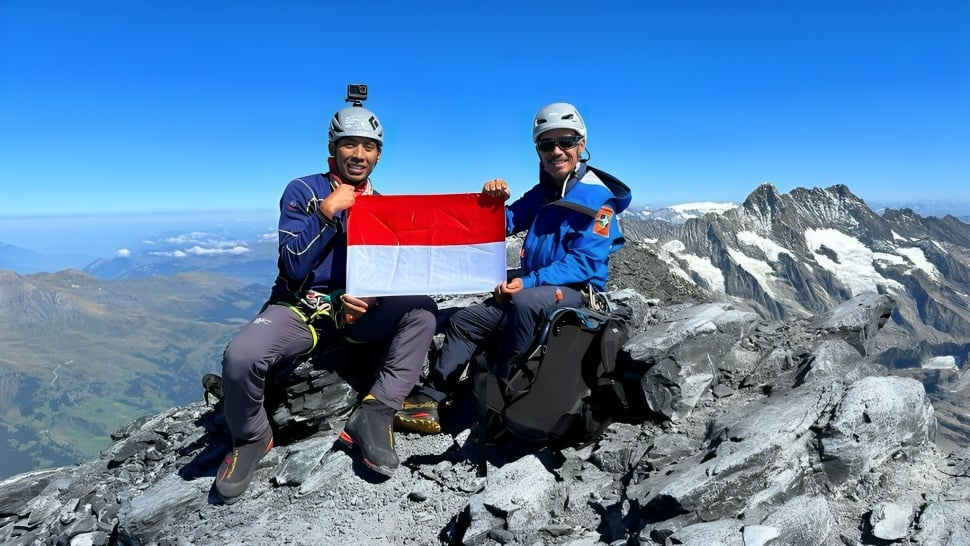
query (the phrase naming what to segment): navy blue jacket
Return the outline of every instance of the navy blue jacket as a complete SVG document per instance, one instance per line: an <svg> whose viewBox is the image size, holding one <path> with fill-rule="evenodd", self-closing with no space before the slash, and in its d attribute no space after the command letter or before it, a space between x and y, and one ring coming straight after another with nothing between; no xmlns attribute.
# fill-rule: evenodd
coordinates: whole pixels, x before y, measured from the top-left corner
<svg viewBox="0 0 970 546"><path fill-rule="evenodd" d="M319 203L329 196L336 186L326 174L314 174L292 180L283 191L280 202L278 275L271 297L273 301L293 301L307 290L312 289L325 293L345 289L347 252L346 223L348 210L337 212L332 221L319 212Z"/></svg>

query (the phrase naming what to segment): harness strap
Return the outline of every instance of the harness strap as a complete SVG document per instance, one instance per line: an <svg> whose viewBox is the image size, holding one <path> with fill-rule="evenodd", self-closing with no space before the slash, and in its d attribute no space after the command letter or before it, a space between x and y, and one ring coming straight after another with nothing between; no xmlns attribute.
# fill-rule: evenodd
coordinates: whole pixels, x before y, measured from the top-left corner
<svg viewBox="0 0 970 546"><path fill-rule="evenodd" d="M319 310L312 315L308 315L298 306L288 302L280 302L280 304L288 308L298 315L307 326L310 333L312 342L310 348L300 356L311 353L316 347L319 340L319 336L312 324L313 321L320 316L329 316L329 309L325 312Z"/></svg>

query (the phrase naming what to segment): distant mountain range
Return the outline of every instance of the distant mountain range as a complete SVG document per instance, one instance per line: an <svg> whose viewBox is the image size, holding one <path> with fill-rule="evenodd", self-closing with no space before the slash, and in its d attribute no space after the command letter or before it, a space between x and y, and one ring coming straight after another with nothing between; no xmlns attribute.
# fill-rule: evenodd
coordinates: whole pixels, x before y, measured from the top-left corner
<svg viewBox="0 0 970 546"><path fill-rule="evenodd" d="M23 274L60 270L68 257L62 256L53 256L0 242L0 269L19 272ZM82 256L74 256L79 263L90 259Z"/></svg>
<svg viewBox="0 0 970 546"><path fill-rule="evenodd" d="M661 220L673 223L683 223L692 218L699 218L708 213L723 213L740 205L735 203L703 202L690 202L667 207L655 208L648 206L643 207L638 210L633 210L627 215L632 215L642 219L653 220ZM909 210L923 217L934 217L943 218L947 216L953 216L965 223L970 222L970 203L947 201L920 201L918 202L879 203L867 204L870 209L879 214L891 209L896 210Z"/></svg>
<svg viewBox="0 0 970 546"><path fill-rule="evenodd" d="M272 283L277 273L276 264L277 246L275 241L260 240L243 243L238 241L233 248L208 248L192 244L150 248L127 252L107 258L85 259L79 256L75 261L87 264L66 269L78 269L103 280L175 275L180 273L205 271L226 276L245 283ZM10 245L0 243L0 269L26 274L55 272L63 270L61 266L68 259L64 256L51 256Z"/></svg>
<svg viewBox="0 0 970 546"><path fill-rule="evenodd" d="M275 280L277 273L277 245L275 241L261 241L238 247L238 252L226 252L215 254L202 252L190 253L183 251L145 252L107 259L99 259L84 267L84 272L102 279L141 278L155 276L169 276L182 273L203 271L214 274L222 275L244 283L260 284L268 286Z"/></svg>
<svg viewBox="0 0 970 546"><path fill-rule="evenodd" d="M967 223L970 218L970 202L966 202L946 200L922 200L918 201L893 202L871 201L866 204L874 211L880 214L889 209L902 210L909 210L924 217L935 217L942 218L949 215L956 217Z"/></svg>
<svg viewBox="0 0 970 546"><path fill-rule="evenodd" d="M922 217L912 211L889 209L878 216L845 186L839 185L824 189L797 189L781 195L773 185L765 184L756 189L739 207L724 207L674 222L640 214L624 217L623 226L628 238L650 244L672 268L707 290L750 301L763 316L778 318L815 314L853 296L868 291L891 294L900 304L888 332L934 343L970 339L970 226L953 217Z"/></svg>

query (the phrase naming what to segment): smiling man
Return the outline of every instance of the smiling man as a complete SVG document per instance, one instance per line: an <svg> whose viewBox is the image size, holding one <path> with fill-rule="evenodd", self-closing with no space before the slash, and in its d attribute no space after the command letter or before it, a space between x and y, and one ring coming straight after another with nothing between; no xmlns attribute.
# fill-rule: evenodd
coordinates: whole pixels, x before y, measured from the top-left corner
<svg viewBox="0 0 970 546"><path fill-rule="evenodd" d="M579 307L584 303L583 291L605 291L608 272L608 257L625 243L615 216L629 206L631 198L630 188L614 177L585 163L587 127L576 108L568 103L552 103L540 109L533 120L532 136L540 162L539 182L506 209L506 235L527 231L521 253L521 268L515 277L495 287L494 295L482 303L465 308L452 315L446 328L446 337L435 367L421 391L405 400L403 409L396 414L395 423L401 429L432 433L441 431L436 405L452 391L461 367L494 329L501 328L501 336L494 368L500 375L530 349L538 326L552 308L558 305ZM483 194L504 199L511 197L506 180L495 179L484 183Z"/></svg>
<svg viewBox="0 0 970 546"><path fill-rule="evenodd" d="M377 116L361 105L366 96L366 86L348 86L348 100L354 104L333 114L329 130L329 171L293 179L284 190L280 201L278 277L262 312L236 334L225 349L222 365L225 418L233 438L233 448L218 470L214 489L225 503L234 502L248 487L260 461L273 445L273 430L263 405L267 377L281 377L293 370L301 357L317 347L338 343L344 338L357 342L387 345L374 383L338 436L349 447L360 447L364 465L389 477L399 465L392 432L393 416L418 379L435 330L437 304L428 296L358 297L344 293L346 286L347 241L346 226L348 214L358 196L374 193L369 176L381 158L384 134Z"/></svg>

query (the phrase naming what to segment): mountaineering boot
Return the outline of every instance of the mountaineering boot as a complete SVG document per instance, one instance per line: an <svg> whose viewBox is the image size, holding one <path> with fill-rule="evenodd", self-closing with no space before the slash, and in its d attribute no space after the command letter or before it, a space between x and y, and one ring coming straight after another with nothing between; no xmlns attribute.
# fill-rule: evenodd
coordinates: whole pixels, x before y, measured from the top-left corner
<svg viewBox="0 0 970 546"><path fill-rule="evenodd" d="M259 462L273 446L272 429L267 429L267 433L254 441L235 443L233 449L225 458L218 470L215 482L216 491L226 505L234 503L245 490L251 482Z"/></svg>
<svg viewBox="0 0 970 546"><path fill-rule="evenodd" d="M396 412L394 418L394 424L397 429L428 434L437 434L441 432L441 426L438 411L438 402L425 394L419 393L404 399L402 410Z"/></svg>
<svg viewBox="0 0 970 546"><path fill-rule="evenodd" d="M347 421L344 428L339 434L339 440L350 449L356 444L361 448L363 463L370 469L386 476L391 477L399 464L399 458L395 451L392 426L395 410L379 401L369 393Z"/></svg>
<svg viewBox="0 0 970 546"><path fill-rule="evenodd" d="M210 395L214 397L217 403L221 402L223 398L222 381L221 376L215 374L207 373L202 378L202 384L204 391L205 402L211 406Z"/></svg>

